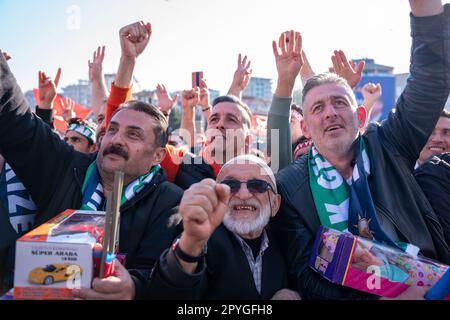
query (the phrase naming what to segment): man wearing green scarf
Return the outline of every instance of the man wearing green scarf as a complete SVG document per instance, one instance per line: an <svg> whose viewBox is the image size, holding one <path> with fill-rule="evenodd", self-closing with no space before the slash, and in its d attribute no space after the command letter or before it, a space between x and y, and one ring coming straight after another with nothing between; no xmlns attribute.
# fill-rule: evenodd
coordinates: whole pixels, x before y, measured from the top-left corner
<svg viewBox="0 0 450 320"><path fill-rule="evenodd" d="M440 0L410 0L412 12L411 23L413 41L409 83L397 102L396 109L383 124L371 124L363 135L359 130L365 125L366 115L364 107L358 107L354 93L346 80L334 74L320 74L308 80L303 90L303 103L304 119L301 124L304 135L313 140L311 151L281 171L277 178L282 201L280 212L274 220L272 226L279 235L290 265L290 274L303 298L322 299L341 299L374 298L366 294L332 284L307 267L317 230L320 225L351 233L393 246L413 254L418 253L445 263L450 263L450 250L444 239L442 227L424 195L418 187L412 175L415 162L437 121L450 91L450 42L448 36L450 25L450 5L442 6ZM302 66L301 35L292 31L288 34L282 34L278 45L281 50L280 54L275 41L273 45L279 77L274 100L280 112L281 108L289 109L292 91L296 77ZM421 299L425 292L424 288L411 288L398 298ZM349 62L341 61L343 65Z"/></svg>
<svg viewBox="0 0 450 320"><path fill-rule="evenodd" d="M115 275L104 279L93 279L92 288L73 289L74 296L81 299L141 299L146 297L146 283L155 262L163 251L170 246L178 232L176 226L169 224L171 216L175 213L183 190L168 182L159 164L164 159L168 124L167 119L158 108L139 101L127 101L113 115L97 155L79 152L60 139L44 122L32 113L1 52L0 53L0 147L5 158L20 178L35 202L37 207L35 226L39 225L67 209L105 210L106 199L113 188L115 171L124 171L124 185L120 208L119 253L127 255L125 268L117 260ZM151 23L138 22L124 27L120 31L120 41L122 52L118 74L123 74L123 69L135 64L137 58L144 50L150 40L151 32ZM5 236L0 233L0 245Z"/></svg>

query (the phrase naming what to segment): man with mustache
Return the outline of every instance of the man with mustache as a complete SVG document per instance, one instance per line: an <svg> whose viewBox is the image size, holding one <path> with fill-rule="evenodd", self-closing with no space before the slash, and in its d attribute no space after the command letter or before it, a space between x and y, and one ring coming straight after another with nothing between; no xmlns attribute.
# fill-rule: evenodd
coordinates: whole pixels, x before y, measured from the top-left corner
<svg viewBox="0 0 450 320"><path fill-rule="evenodd" d="M243 155L232 159L223 165L217 177L217 182L211 179L205 179L186 190L181 201L179 211L183 221L184 230L181 236L161 257L152 274L149 287L156 297L175 299L247 299L298 298L295 292L287 290L287 269L277 243L267 226L270 219L276 215L280 204L280 197L277 193L275 178L271 170L264 161L253 155Z"/></svg>
<svg viewBox="0 0 450 320"><path fill-rule="evenodd" d="M423 255L446 263L450 263L450 249L444 238L442 227L412 175L416 160L432 131L447 100L450 88L450 73L449 64L450 44L447 34L450 27L450 5L443 7L440 0L423 1L410 0L413 43L411 61L411 76L405 89L397 102L396 109L383 124L370 124L364 133L360 134L359 130L366 122L366 113L363 107L358 107L354 93L346 80L334 74L320 74L309 79L303 90L303 102L304 118L301 124L303 133L314 141L307 157L302 157L278 173L278 185L283 201L278 215L274 219L272 227L280 239L290 266L290 275L297 280L297 288L304 298L334 299L373 298L373 296L333 284L322 278L308 267L314 239L320 225L358 235L361 221L369 221L369 228L375 240L414 254L418 251ZM278 62L283 60L289 76L279 81L278 93L289 104L295 79L302 66L300 34L290 31L289 45L281 38L281 55L273 42L274 53ZM422 299L427 289L411 287L397 298Z"/></svg>
<svg viewBox="0 0 450 320"><path fill-rule="evenodd" d="M169 247L177 233L175 226L168 226L169 217L175 212L183 191L167 181L159 165L165 155L165 146L167 142L167 120L157 108L139 101L130 101L124 104L113 114L97 155L77 152L58 137L42 121L32 114L2 54L0 56L0 147L5 158L18 175L36 203L37 207L35 226L43 223L66 209L105 210L106 199L113 188L115 171L124 171L124 191L121 198L120 234L119 253L126 254L126 268L116 261L116 275L103 279L93 279L92 288L73 289L74 296L83 299L137 299L144 298L144 287L153 265L165 248ZM119 69L135 64L138 56L142 53L150 40L151 32L151 23L138 22L124 27L120 30L121 56Z"/></svg>

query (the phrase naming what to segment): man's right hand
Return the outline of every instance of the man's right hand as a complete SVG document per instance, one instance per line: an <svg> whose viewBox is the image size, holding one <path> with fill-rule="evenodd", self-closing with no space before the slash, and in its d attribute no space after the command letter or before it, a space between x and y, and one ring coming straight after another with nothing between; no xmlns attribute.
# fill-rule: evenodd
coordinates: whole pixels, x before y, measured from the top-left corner
<svg viewBox="0 0 450 320"><path fill-rule="evenodd" d="M180 204L179 211L183 219L183 224L184 230L180 240L180 248L189 255L198 256L202 251L204 246L216 228L222 221L226 211L228 210L228 204L230 196L230 190L228 186L218 183L211 179L205 179L200 182L192 185L184 194Z"/></svg>
<svg viewBox="0 0 450 320"><path fill-rule="evenodd" d="M151 24L140 21L126 26L120 29L119 31L122 56L123 57L135 59L142 53L148 44L151 36L152 32Z"/></svg>
<svg viewBox="0 0 450 320"><path fill-rule="evenodd" d="M302 51L302 38L299 32L296 32L292 31L282 33L279 38L278 44L281 54L279 53L276 41L273 41L272 45L275 58L278 75L278 80L275 95L281 97L290 97L292 93L296 78L303 64Z"/></svg>

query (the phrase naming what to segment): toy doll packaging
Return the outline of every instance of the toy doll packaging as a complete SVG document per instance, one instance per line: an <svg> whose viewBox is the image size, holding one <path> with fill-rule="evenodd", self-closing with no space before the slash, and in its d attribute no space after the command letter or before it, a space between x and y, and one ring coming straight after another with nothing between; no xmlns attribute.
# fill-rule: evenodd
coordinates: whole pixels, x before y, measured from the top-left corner
<svg viewBox="0 0 450 320"><path fill-rule="evenodd" d="M394 248L371 241L367 239L321 226L318 231L310 261L310 267L330 281L342 285L381 296L390 298L395 297L412 285L421 286L432 286L446 271L449 267L426 258L413 256ZM445 298L450 299L450 295Z"/></svg>

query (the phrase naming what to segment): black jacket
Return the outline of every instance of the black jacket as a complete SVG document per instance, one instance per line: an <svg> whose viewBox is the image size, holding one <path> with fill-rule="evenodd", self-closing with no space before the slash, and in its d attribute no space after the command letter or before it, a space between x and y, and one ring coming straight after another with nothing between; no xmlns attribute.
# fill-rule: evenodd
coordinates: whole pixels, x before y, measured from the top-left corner
<svg viewBox="0 0 450 320"><path fill-rule="evenodd" d="M450 39L448 33L450 26L450 5L445 5L445 13L437 16L419 18L411 17L411 24L413 40L411 63L411 74L406 87L396 104L396 112L390 114L389 118L381 124L371 124L365 133L372 172L368 180L378 219L389 222L394 226L399 239L417 245L423 254L446 263L450 263L450 252L444 238L442 228L435 214L413 176L414 165L437 121L448 96L450 88ZM372 298L373 296L335 285L322 278L308 267L314 239L320 222L311 193L306 155L297 160L278 174L278 189L282 197L281 209L273 221L273 229L280 239L290 267L290 274L297 282L297 287L303 298L335 299L344 298Z"/></svg>
<svg viewBox="0 0 450 320"><path fill-rule="evenodd" d="M415 178L432 206L442 225L447 244L450 244L450 153L444 153L442 154L436 155L416 169Z"/></svg>
<svg viewBox="0 0 450 320"><path fill-rule="evenodd" d="M223 299L249 299L253 300L264 299L270 299L279 290L287 287L287 268L281 251L278 244L268 231L269 244L262 257L263 264L262 271L261 294L259 294L254 283L253 276L246 257L239 242L233 234L221 224L214 232L208 242L206 258L199 265L195 274L188 274L184 272L176 259L172 250L167 250L161 257L152 274L149 288L159 299L206 299L210 300Z"/></svg>
<svg viewBox="0 0 450 320"><path fill-rule="evenodd" d="M77 209L81 207L82 199L82 185L88 167L94 159L95 155L87 155L76 151L61 139L39 118L31 112L2 54L0 52L0 148L5 159L11 166L30 194L37 206L35 225L39 225L67 209ZM175 213L183 191L173 184L166 181L164 173L160 171L148 185L132 199L122 205L121 209L119 250L127 255L127 268L135 281L136 291L136 298L142 298L142 289L147 280L151 269L165 248L171 244L177 233L176 227L168 227L168 218ZM0 241L4 241L1 234Z"/></svg>
<svg viewBox="0 0 450 320"><path fill-rule="evenodd" d="M184 157L177 174L174 183L178 186L184 190L188 189L191 185L200 181L207 178L216 179L213 168L201 157L190 153L187 153Z"/></svg>

